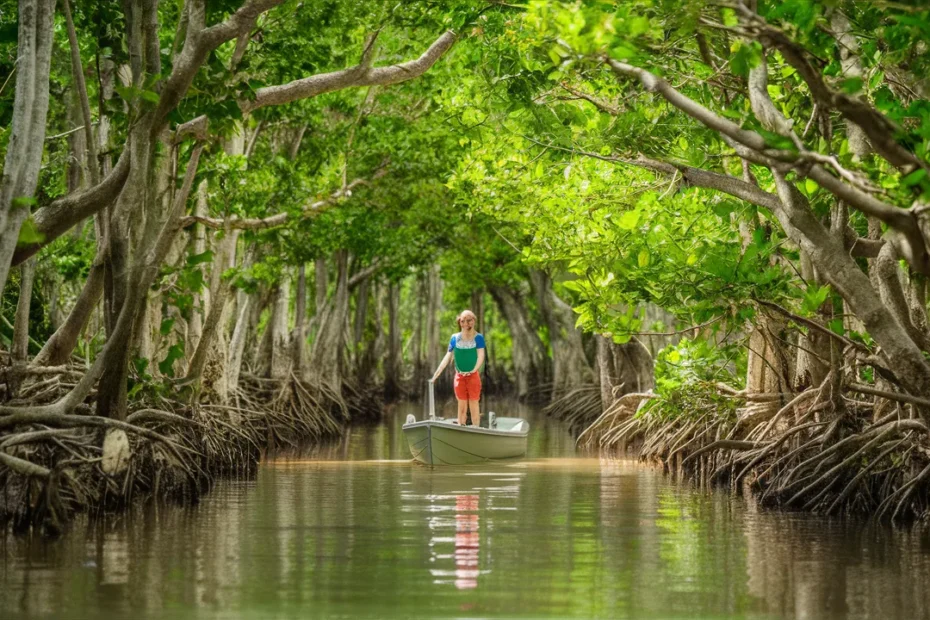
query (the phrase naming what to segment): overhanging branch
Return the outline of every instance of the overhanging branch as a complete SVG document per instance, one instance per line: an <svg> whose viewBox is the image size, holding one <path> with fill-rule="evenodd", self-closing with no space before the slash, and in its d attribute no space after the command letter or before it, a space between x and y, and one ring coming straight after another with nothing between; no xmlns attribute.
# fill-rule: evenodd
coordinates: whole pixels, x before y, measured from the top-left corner
<svg viewBox="0 0 930 620"><path fill-rule="evenodd" d="M269 105L279 105L350 87L381 86L396 84L418 77L431 68L455 43L457 36L451 31L447 31L438 38L419 58L403 63L385 67L371 68L365 65L372 59L365 53L360 64L344 70L316 75L291 82L287 84L271 86L259 89L254 100L243 100L238 103L244 114Z"/></svg>

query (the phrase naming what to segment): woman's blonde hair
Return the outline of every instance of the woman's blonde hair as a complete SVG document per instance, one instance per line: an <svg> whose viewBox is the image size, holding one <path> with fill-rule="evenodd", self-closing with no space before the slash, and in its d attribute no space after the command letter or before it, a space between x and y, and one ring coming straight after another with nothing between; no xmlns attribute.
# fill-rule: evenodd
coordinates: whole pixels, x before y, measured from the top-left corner
<svg viewBox="0 0 930 620"><path fill-rule="evenodd" d="M477 318L475 314L470 310L465 308L456 318L456 322L460 329L462 329L462 322L461 324L462 319L466 317L466 316L470 316L475 319L475 328L477 331Z"/></svg>

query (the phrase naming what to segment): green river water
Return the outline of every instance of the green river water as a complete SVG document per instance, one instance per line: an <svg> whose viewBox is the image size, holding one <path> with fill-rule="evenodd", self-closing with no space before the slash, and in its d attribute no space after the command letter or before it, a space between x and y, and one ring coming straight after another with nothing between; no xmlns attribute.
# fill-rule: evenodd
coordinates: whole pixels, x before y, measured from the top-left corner
<svg viewBox="0 0 930 620"><path fill-rule="evenodd" d="M0 537L0 618L504 618L930 618L930 538L923 530L887 528L856 521L756 511L744 501L721 492L706 493L672 481L656 470L633 461L576 453L571 435L561 425L513 404L506 410L531 419L530 453L525 460L505 464L430 470L412 463L399 426L408 411L421 416L420 405L395 406L382 425L352 429L344 439L292 458L263 463L255 480L223 481L196 507L150 506L102 523L79 519L65 536L55 541Z"/></svg>

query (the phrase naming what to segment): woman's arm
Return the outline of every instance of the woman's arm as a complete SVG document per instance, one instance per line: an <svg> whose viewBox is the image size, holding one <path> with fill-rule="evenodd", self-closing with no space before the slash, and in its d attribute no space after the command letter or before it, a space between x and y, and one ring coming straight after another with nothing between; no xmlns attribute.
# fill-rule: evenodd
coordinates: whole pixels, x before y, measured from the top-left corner
<svg viewBox="0 0 930 620"><path fill-rule="evenodd" d="M453 353L448 351L441 361L438 368L432 377L431 381L435 381L453 358ZM479 356L479 360L481 359Z"/></svg>
<svg viewBox="0 0 930 620"><path fill-rule="evenodd" d="M469 374L471 374L479 372L485 360L485 349L482 348L477 350L477 362L475 368Z"/></svg>

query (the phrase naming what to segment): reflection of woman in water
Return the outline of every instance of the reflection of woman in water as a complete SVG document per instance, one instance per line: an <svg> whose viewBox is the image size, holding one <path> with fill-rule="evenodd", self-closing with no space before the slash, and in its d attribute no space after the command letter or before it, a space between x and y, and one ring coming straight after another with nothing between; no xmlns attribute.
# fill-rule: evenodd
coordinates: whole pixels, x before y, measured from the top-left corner
<svg viewBox="0 0 930 620"><path fill-rule="evenodd" d="M454 390L458 403L458 422L463 426L466 422L466 412L470 410L472 425L480 426L479 400L481 391L480 369L485 360L485 343L483 335L476 332L476 318L472 310L463 310L456 319L461 331L452 335L447 352L433 376L432 381L437 379L450 361L454 360L456 372L454 383Z"/></svg>
<svg viewBox="0 0 930 620"><path fill-rule="evenodd" d="M478 525L479 517L477 513L479 495L456 495L456 514L455 557L456 568L455 573L455 584L458 589L471 589L477 587L477 578L479 574L479 538Z"/></svg>

